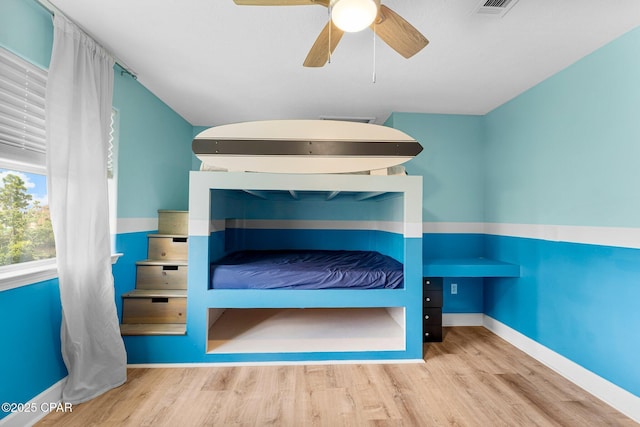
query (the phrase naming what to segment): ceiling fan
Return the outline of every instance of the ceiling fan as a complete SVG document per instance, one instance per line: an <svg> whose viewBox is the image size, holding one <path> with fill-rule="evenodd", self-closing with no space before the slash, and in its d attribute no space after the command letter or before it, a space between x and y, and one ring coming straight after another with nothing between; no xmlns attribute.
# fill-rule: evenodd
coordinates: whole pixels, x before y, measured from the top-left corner
<svg viewBox="0 0 640 427"><path fill-rule="evenodd" d="M321 67L325 65L345 32L357 32L369 26L387 45L406 58L410 58L424 48L430 42L419 31L391 9L380 4L380 0L233 0L237 5L266 6L318 5L330 8L331 18L315 41L303 64L306 67Z"/></svg>

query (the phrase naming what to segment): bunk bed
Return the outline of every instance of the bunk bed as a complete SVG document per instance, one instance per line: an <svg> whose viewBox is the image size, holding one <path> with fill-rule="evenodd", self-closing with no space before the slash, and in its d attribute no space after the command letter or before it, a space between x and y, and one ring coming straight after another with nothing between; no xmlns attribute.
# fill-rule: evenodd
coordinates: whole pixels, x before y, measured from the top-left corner
<svg viewBox="0 0 640 427"><path fill-rule="evenodd" d="M190 174L189 213L188 331L196 340L205 342L205 361L232 360L252 361L295 360L422 360L421 316L422 308L422 178L410 176L382 176L347 174L289 174L195 171ZM314 274L315 279L301 279L302 274L291 266L291 262L306 264L312 257L329 258L341 255L337 274L341 279L330 283L322 283L326 270ZM272 275L274 270L263 263L265 255L287 264L273 287L254 274ZM235 276L225 285L220 273L227 267L244 269L248 266L254 268L238 280L234 273L224 272L223 276ZM354 266L350 264L357 255L376 265ZM362 272L386 277L374 285ZM295 281L312 285L295 286Z"/></svg>

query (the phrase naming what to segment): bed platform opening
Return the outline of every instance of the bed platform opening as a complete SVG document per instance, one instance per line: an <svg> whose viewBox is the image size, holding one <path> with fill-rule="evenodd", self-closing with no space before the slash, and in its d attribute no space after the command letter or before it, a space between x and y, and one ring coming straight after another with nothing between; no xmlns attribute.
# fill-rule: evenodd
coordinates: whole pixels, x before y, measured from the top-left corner
<svg viewBox="0 0 640 427"><path fill-rule="evenodd" d="M214 308L209 311L209 320L215 319L209 327L207 341L207 354L274 353L290 353L398 351L404 351L406 347L405 338L404 307L375 307L371 308L266 308L226 309L221 315Z"/></svg>

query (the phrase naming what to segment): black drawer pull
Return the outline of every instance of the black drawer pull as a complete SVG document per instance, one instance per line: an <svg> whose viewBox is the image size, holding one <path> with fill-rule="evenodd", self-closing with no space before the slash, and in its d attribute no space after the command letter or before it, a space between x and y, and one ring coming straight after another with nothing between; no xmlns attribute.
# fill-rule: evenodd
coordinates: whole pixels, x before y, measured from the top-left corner
<svg viewBox="0 0 640 427"><path fill-rule="evenodd" d="M178 266L163 266L163 271L174 270L178 270Z"/></svg>
<svg viewBox="0 0 640 427"><path fill-rule="evenodd" d="M176 237L171 240L175 243L183 243L187 242L187 238L185 237Z"/></svg>
<svg viewBox="0 0 640 427"><path fill-rule="evenodd" d="M156 298L151 298L151 302L154 303L168 303L169 301L168 297L154 297Z"/></svg>

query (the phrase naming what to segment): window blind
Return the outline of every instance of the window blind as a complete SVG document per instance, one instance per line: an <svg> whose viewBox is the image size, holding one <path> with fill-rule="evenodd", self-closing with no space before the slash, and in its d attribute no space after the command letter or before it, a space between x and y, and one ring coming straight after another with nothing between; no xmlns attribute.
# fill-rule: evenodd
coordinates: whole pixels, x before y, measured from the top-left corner
<svg viewBox="0 0 640 427"><path fill-rule="evenodd" d="M5 49L0 47L0 160L4 166L24 170L30 170L41 173L45 170L46 162L45 100L47 72L34 65Z"/></svg>

